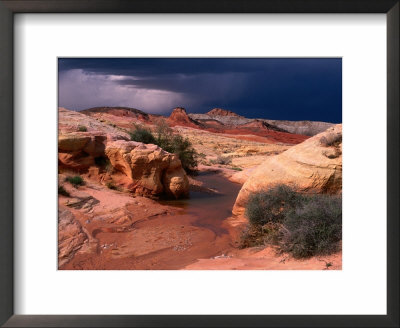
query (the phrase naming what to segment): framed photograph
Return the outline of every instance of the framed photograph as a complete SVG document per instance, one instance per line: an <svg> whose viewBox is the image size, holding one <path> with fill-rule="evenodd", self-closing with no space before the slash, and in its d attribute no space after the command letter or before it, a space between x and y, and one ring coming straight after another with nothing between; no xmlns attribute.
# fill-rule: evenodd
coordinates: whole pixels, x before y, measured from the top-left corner
<svg viewBox="0 0 400 328"><path fill-rule="evenodd" d="M228 2L174 1L0 1L1 43L1 147L6 153L1 157L0 322L4 327L49 326L98 327L105 326L242 326L289 327L312 326L399 327L399 290L398 286L399 214L399 1L232 1Z"/></svg>

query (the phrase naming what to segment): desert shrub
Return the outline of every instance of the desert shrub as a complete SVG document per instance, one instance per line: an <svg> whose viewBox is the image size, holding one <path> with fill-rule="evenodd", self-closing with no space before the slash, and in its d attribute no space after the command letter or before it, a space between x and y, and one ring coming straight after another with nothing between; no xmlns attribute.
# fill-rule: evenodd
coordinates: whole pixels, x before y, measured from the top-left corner
<svg viewBox="0 0 400 328"><path fill-rule="evenodd" d="M164 119L160 118L156 123L155 132L156 144L160 147L167 151L172 152L171 149L171 141L173 138L173 130L172 130Z"/></svg>
<svg viewBox="0 0 400 328"><path fill-rule="evenodd" d="M78 126L78 131L81 132L86 132L87 131L87 127L82 125Z"/></svg>
<svg viewBox="0 0 400 328"><path fill-rule="evenodd" d="M182 164L182 166L186 172L191 173L195 170L198 164L197 157L197 153L192 146L192 145L188 138L185 138L176 133L170 141L170 143L165 150L173 153L177 154Z"/></svg>
<svg viewBox="0 0 400 328"><path fill-rule="evenodd" d="M284 185L280 185L265 191L259 192L251 195L247 204L245 213L250 223L249 227L242 236L241 247L249 247L268 244L277 246L280 251L290 253L293 257L298 258L329 254L340 249L340 242L342 235L342 201L340 196L320 194L301 194Z"/></svg>
<svg viewBox="0 0 400 328"><path fill-rule="evenodd" d="M186 172L191 174L195 172L198 164L198 155L188 138L185 138L179 134L173 133L173 131L163 119L159 119L156 123L155 131L154 134L149 130L143 127L136 125L134 130L130 132L131 140L142 142L147 144L151 143L157 145L166 151L178 155L183 168Z"/></svg>
<svg viewBox="0 0 400 328"><path fill-rule="evenodd" d="M75 187L77 187L83 185L84 185L84 181L81 176L77 175L78 176L70 176L66 178L66 181L70 183Z"/></svg>
<svg viewBox="0 0 400 328"><path fill-rule="evenodd" d="M259 225L251 225L247 227L240 237L240 241L239 248L243 248L260 246L264 246L268 244L274 244L278 242L279 238L279 233L280 223L269 222L269 223L261 226Z"/></svg>
<svg viewBox="0 0 400 328"><path fill-rule="evenodd" d="M139 125L135 125L133 130L129 132L131 140L134 141L141 142L147 144L156 144L156 141L153 135L150 130L143 127Z"/></svg>
<svg viewBox="0 0 400 328"><path fill-rule="evenodd" d="M58 194L68 197L71 195L65 190L65 188L63 186L58 186Z"/></svg>
<svg viewBox="0 0 400 328"><path fill-rule="evenodd" d="M290 253L296 258L308 257L315 255L324 255L337 251L340 247L339 243L342 237L342 201L340 197L325 195L316 195L307 198L307 201L301 206L293 209L285 215L284 224L285 229L281 229L280 246L281 250Z"/></svg>
<svg viewBox="0 0 400 328"><path fill-rule="evenodd" d="M342 153L338 148L335 148L335 151L333 153L329 152L323 152L323 155L328 158L330 159L334 159L339 157Z"/></svg>
<svg viewBox="0 0 400 328"><path fill-rule="evenodd" d="M174 134L172 129L167 124L164 119L161 119L156 122L155 135L156 144L160 147L166 151L172 153L177 154L182 164L182 166L187 173L193 174L197 168L198 162L198 155L188 138L185 138L179 134Z"/></svg>
<svg viewBox="0 0 400 328"><path fill-rule="evenodd" d="M231 167L232 170L238 171L242 171L242 168L238 167Z"/></svg>
<svg viewBox="0 0 400 328"><path fill-rule="evenodd" d="M111 189L112 190L118 190L118 187L112 182L107 182L106 184L107 188Z"/></svg>
<svg viewBox="0 0 400 328"><path fill-rule="evenodd" d="M110 174L114 173L114 168L112 164L110 163L112 162L108 162L105 166L105 171Z"/></svg>
<svg viewBox="0 0 400 328"><path fill-rule="evenodd" d="M342 141L342 134L340 133L329 133L326 135L321 137L320 140L321 145L325 147L334 146L335 146L339 145Z"/></svg>
<svg viewBox="0 0 400 328"><path fill-rule="evenodd" d="M284 185L278 185L266 191L261 191L250 195L245 211L245 214L248 218L251 225L264 225L270 222L282 222L283 219L288 210L294 208L301 203L304 196L294 191L289 187Z"/></svg>
<svg viewBox="0 0 400 328"><path fill-rule="evenodd" d="M214 164L226 165L230 164L232 160L231 159L230 157L226 156L219 156L214 160L210 160L211 163Z"/></svg>

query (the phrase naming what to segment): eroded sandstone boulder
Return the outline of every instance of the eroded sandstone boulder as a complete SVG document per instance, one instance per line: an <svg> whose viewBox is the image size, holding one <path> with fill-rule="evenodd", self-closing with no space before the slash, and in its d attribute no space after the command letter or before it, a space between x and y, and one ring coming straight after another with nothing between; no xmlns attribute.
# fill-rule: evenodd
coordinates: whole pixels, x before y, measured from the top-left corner
<svg viewBox="0 0 400 328"><path fill-rule="evenodd" d="M278 155L270 157L263 163L255 169L244 184L237 197L233 210L234 214L242 214L250 194L262 190L268 189L278 184L283 184L288 185L299 191L306 192L314 192L337 193L341 192L342 188L342 125L338 124L317 135L314 136L299 144L292 147Z"/></svg>
<svg viewBox="0 0 400 328"><path fill-rule="evenodd" d="M83 245L88 239L87 234L83 230L81 225L69 209L61 207L59 208L58 223L58 262L59 267L69 261L74 255Z"/></svg>
<svg viewBox="0 0 400 328"><path fill-rule="evenodd" d="M185 172L177 155L169 153L155 145L129 141L126 132L103 123L86 115L60 108L59 113L59 126L58 151L59 168L83 173L87 173L91 176L96 176L99 180L112 182L139 195L154 196L166 195L174 198L187 197L189 190L189 183ZM108 161L112 168L108 173L108 177L101 176L100 171L93 175L93 168L100 167L104 170ZM88 131L77 131L79 126L85 126Z"/></svg>
<svg viewBox="0 0 400 328"><path fill-rule="evenodd" d="M107 139L107 135L101 132L77 132L73 133L70 133L59 135L58 141L59 161L60 166L63 167L79 170L88 168L94 165L96 157L104 156L105 144Z"/></svg>
<svg viewBox="0 0 400 328"><path fill-rule="evenodd" d="M127 188L138 194L145 195L156 195L165 194L176 198L183 197L188 195L189 185L186 174L177 155L171 154L167 152L155 145L146 145L138 142L118 140L107 144L105 153L114 169L123 173L129 178L131 182Z"/></svg>

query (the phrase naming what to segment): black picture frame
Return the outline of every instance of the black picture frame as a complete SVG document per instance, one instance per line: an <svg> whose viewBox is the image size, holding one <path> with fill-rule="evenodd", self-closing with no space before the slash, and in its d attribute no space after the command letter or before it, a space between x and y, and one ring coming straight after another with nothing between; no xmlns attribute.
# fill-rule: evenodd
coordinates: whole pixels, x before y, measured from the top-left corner
<svg viewBox="0 0 400 328"><path fill-rule="evenodd" d="M2 151L0 161L0 323L6 327L146 327L160 326L195 327L201 326L214 327L380 327L399 327L399 160L399 28L399 0L217 0L62 0L58 1L52 0L0 0L0 106L1 110L0 129L0 147ZM136 13L385 13L387 17L387 243L387 315L291 315L287 316L277 315L228 316L222 315L205 316L155 315L92 316L88 315L14 315L13 281L13 211L14 205L13 172L13 136L14 130L13 107L13 18L15 13L128 13Z"/></svg>

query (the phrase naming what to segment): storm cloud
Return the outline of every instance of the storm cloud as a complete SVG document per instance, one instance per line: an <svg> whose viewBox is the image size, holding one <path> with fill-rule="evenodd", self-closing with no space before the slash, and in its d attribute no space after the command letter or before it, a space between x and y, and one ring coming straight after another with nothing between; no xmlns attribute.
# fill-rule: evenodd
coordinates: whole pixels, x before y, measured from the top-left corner
<svg viewBox="0 0 400 328"><path fill-rule="evenodd" d="M75 110L80 110L97 106L124 106L136 108L150 113L169 114L174 107L181 106L193 113L203 113L215 107L225 108L247 117L258 118L297 120L317 120L338 123L342 121L342 61L338 58L180 58L59 58L59 106Z"/></svg>

